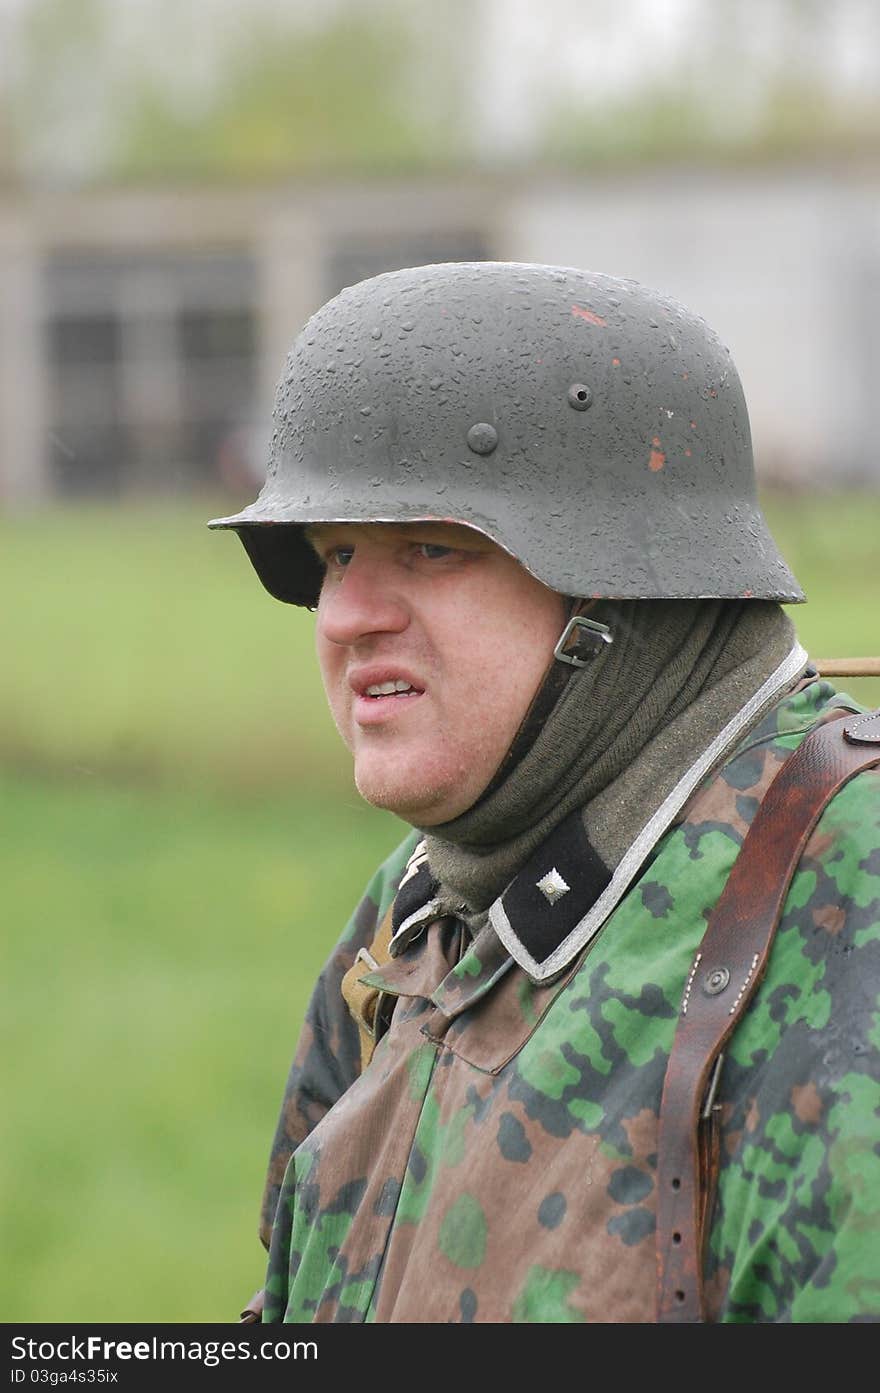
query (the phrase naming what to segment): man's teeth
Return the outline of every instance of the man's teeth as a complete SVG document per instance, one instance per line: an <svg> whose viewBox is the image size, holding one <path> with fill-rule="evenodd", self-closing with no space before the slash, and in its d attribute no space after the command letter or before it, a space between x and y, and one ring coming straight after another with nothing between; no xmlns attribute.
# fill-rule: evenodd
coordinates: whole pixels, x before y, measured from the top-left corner
<svg viewBox="0 0 880 1393"><path fill-rule="evenodd" d="M389 681L378 684L371 685L366 688L366 695L371 696L381 696L412 691L412 686L407 682L399 679L394 681Z"/></svg>

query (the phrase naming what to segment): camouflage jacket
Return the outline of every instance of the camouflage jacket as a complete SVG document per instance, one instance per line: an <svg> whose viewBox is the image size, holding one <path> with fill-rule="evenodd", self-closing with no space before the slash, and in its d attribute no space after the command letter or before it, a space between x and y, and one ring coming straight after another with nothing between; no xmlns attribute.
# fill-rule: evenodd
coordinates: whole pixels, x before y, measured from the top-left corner
<svg viewBox="0 0 880 1393"><path fill-rule="evenodd" d="M266 1191L264 1241L274 1212L264 1321L646 1322L654 1319L656 1138L660 1097L686 973L745 833L774 774L814 723L855 705L818 680L781 702L691 798L595 939L553 981L536 983L508 954L489 927L469 941L453 918L435 920L373 980L397 998L391 1022L368 1067L360 1074L357 1033L338 990L341 978L391 902L417 838L410 836L378 872L318 983L291 1074ZM808 843L788 895L765 978L727 1050L722 1077L721 1168L707 1247L707 1290L711 1318L726 1321L843 1321L880 1319L880 1019L880 770L859 774L829 804Z"/></svg>

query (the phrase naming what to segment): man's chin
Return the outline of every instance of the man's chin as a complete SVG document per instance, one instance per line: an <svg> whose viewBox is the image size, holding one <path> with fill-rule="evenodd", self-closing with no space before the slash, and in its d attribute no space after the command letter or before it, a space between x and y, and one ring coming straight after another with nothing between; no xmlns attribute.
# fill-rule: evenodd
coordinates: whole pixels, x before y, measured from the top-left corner
<svg viewBox="0 0 880 1393"><path fill-rule="evenodd" d="M373 806L392 813L416 827L436 826L450 820L464 810L458 806L461 794L459 785L432 784L423 778L388 780L387 775L374 771L362 771L355 768L355 783L361 797Z"/></svg>

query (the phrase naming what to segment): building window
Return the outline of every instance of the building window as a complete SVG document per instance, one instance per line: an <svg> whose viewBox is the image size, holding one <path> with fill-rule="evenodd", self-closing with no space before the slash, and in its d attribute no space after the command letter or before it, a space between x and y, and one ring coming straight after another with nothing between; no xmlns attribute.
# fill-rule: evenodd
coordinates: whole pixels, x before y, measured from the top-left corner
<svg viewBox="0 0 880 1393"><path fill-rule="evenodd" d="M89 255L54 259L48 266L46 343L50 377L51 471L57 493L69 496L175 492L235 483L234 460L254 420L257 374L256 276L250 257L207 252L200 254Z"/></svg>

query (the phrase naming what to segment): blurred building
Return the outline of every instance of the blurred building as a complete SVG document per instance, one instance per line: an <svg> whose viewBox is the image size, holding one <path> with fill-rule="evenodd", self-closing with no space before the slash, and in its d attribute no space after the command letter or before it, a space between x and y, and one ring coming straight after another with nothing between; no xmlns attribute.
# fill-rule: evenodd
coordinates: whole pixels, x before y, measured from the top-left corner
<svg viewBox="0 0 880 1393"><path fill-rule="evenodd" d="M575 265L639 279L684 301L707 318L734 352L750 405L758 468L766 482L880 485L874 422L875 383L880 379L880 170L793 168L718 173L675 168L601 176L477 176L444 182L294 186L243 190L167 189L2 195L0 201L0 497L10 506L50 498L184 492L203 487L247 495L262 472L273 390L290 341L309 313L342 286L382 270L439 260L507 259Z"/></svg>

